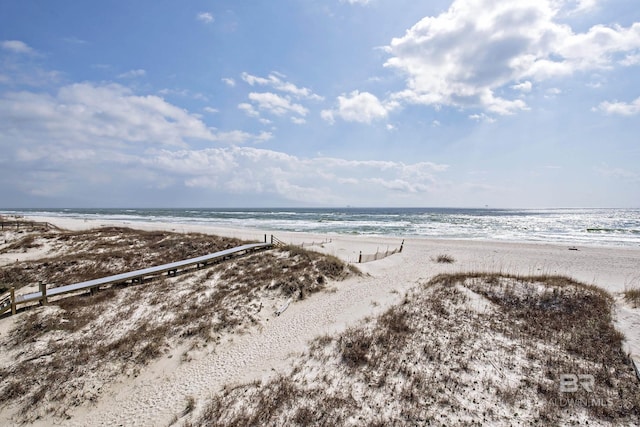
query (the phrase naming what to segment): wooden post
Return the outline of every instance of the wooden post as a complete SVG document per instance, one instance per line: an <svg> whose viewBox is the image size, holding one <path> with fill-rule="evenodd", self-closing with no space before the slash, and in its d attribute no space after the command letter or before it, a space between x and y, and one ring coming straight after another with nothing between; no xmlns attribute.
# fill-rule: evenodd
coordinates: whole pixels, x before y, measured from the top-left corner
<svg viewBox="0 0 640 427"><path fill-rule="evenodd" d="M11 309L12 315L15 315L16 313L15 293L15 288L11 286L10 291Z"/></svg>
<svg viewBox="0 0 640 427"><path fill-rule="evenodd" d="M47 305L48 301L47 300L47 295L46 290L47 292L46 286L47 285L42 282L40 282L39 286L41 294L42 294L42 306Z"/></svg>
<svg viewBox="0 0 640 427"><path fill-rule="evenodd" d="M362 251L360 251L359 254L359 258L358 263L362 263Z"/></svg>
<svg viewBox="0 0 640 427"><path fill-rule="evenodd" d="M399 252L402 252L404 243L404 239L401 244Z"/></svg>

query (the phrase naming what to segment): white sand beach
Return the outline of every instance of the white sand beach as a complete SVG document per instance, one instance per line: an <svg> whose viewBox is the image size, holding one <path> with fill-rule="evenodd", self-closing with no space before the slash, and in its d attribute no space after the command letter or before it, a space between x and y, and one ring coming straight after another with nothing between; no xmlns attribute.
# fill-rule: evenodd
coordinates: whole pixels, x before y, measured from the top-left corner
<svg viewBox="0 0 640 427"><path fill-rule="evenodd" d="M97 401L80 406L71 412L68 420L39 419L32 425L45 426L53 424L79 426L159 426L171 424L173 417L182 411L189 397L200 403L226 385L264 379L284 370L293 356L305 350L308 341L320 335L337 333L367 317L379 314L402 298L409 289L441 273L464 272L498 272L515 275L564 275L586 284L593 284L610 292L616 298L616 325L626 338L624 350L640 361L640 309L633 308L622 299L621 291L640 286L640 248L629 248L556 245L510 242L405 238L402 252L377 261L357 265L364 275L329 284L331 292L320 292L292 304L279 316L270 314L259 330L233 336L224 341L211 352L196 353L188 363L182 363L179 357L164 357L142 369L138 377L122 379L101 392ZM357 262L359 252L366 254L398 247L403 238L333 235L316 235L300 233L274 233L262 230L136 222L83 221L60 218L32 218L38 221L48 221L64 229L79 230L109 225L124 226L147 230L167 230L181 232L199 232L245 239L263 240L265 234L274 234L283 242L295 244L325 242L308 248L329 254L351 263ZM20 315L0 320L0 336L5 336L19 319ZM449 264L436 263L435 258L445 253L456 261ZM10 425L9 410L0 413L0 425ZM15 261L16 256L5 254L0 257L1 265ZM21 254L22 260L38 254Z"/></svg>

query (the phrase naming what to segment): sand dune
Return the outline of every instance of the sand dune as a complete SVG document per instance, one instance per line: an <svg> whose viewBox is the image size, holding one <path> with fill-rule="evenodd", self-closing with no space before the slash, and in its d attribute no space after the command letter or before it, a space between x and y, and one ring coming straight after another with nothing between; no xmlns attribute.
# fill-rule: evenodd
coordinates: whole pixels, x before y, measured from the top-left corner
<svg viewBox="0 0 640 427"><path fill-rule="evenodd" d="M577 247L577 251L566 246L504 242L449 240L405 239L403 252L378 261L358 265L364 275L329 284L329 291L323 291L291 304L281 316L273 316L273 310L284 301L270 301L269 312L263 316L261 325L242 334L233 334L222 339L219 345L192 351L188 362L180 359L184 349L178 347L141 370L137 377L120 379L102 391L97 401L84 404L69 412L70 419L55 421L63 425L85 426L94 425L168 425L180 419L186 408L196 414L207 399L227 385L267 379L286 371L296 356L305 351L310 340L321 335L335 335L358 323L365 317L378 315L402 300L408 290L442 273L469 272L500 272L513 275L564 275L584 283L597 285L613 294L617 302L616 326L626 335L625 349L640 361L640 309L633 308L621 298L621 292L628 288L640 286L640 248ZM311 248L349 262L356 262L359 252L368 253L398 246L402 239L336 235L328 236L292 233L277 233L277 237L289 243L318 242L330 237L332 242ZM45 218L61 228L79 230L104 225L134 226L146 230L161 230L194 231L244 239L261 239L267 232L259 230L149 223L130 224ZM7 335L20 316L0 320L0 337ZM11 408L3 408L0 417L2 425L10 425ZM456 261L450 264L435 262L436 256L446 253ZM33 425L51 425L52 419L36 420ZM24 260L36 255L23 256Z"/></svg>

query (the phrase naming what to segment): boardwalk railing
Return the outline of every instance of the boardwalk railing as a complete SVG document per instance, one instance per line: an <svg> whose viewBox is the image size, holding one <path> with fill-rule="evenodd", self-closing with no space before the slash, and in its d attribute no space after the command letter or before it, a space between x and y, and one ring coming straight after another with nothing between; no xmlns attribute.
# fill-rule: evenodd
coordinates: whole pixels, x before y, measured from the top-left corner
<svg viewBox="0 0 640 427"><path fill-rule="evenodd" d="M278 247L283 247L288 245L288 244L272 235L271 236L271 244Z"/></svg>
<svg viewBox="0 0 640 427"><path fill-rule="evenodd" d="M244 255L261 250L271 248L274 244L265 242L247 244L206 255L175 262L129 272L49 289L41 283L39 291L15 296L12 288L10 295L0 297L0 315L10 309L15 315L16 305L34 302L40 302L45 306L50 297L86 290L94 291L102 286L120 283L133 282L142 282L148 278L166 273L174 276L178 271L193 267L200 268L212 263Z"/></svg>
<svg viewBox="0 0 640 427"><path fill-rule="evenodd" d="M27 230L42 229L46 230L53 229L57 229L59 228L50 223L46 222L39 222L19 220L14 220L0 219L0 231L15 229L16 231L29 229Z"/></svg>
<svg viewBox="0 0 640 427"><path fill-rule="evenodd" d="M12 310L12 313L15 313L15 306L14 302L15 298L14 288L12 288L0 297L0 315L9 310Z"/></svg>

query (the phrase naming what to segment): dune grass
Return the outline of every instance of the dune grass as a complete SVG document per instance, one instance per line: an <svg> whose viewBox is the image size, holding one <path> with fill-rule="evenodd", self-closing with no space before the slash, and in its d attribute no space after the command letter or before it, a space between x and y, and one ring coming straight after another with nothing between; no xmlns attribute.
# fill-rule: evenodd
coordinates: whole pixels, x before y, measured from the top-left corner
<svg viewBox="0 0 640 427"><path fill-rule="evenodd" d="M193 233L185 234L160 231L144 231L121 227L106 227L87 231L53 231L36 234L31 233L13 242L2 250L3 254L31 248L35 245L51 247L49 253L41 259L0 267L0 284L5 287L13 287L17 289L42 282L52 287L94 279L120 273L127 270L133 270L199 256L234 247L244 243L238 239L225 238L203 234Z"/></svg>
<svg viewBox="0 0 640 427"><path fill-rule="evenodd" d="M632 305L633 308L637 308L640 307L640 288L628 288L630 289L625 289L623 293L624 297L624 298L628 303Z"/></svg>
<svg viewBox="0 0 640 427"><path fill-rule="evenodd" d="M210 400L196 417L185 422L183 426L286 425L554 425L580 421L605 425L623 425L640 420L640 388L634 372L621 348L622 335L613 327L611 311L613 300L605 291L562 277L518 277L489 274L457 274L439 276L407 294L403 302L381 315L334 337L323 336L312 342L307 353L294 363L290 370L267 381L230 386ZM574 393L564 393L559 386L564 375L592 375L594 388L589 392L580 386Z"/></svg>
<svg viewBox="0 0 640 427"><path fill-rule="evenodd" d="M112 286L93 295L83 294L50 301L49 306L31 308L18 315L16 326L0 343L10 362L0 366L0 406L14 405L18 412L15 418L21 422L29 422L44 416L67 417L69 409L98 399L106 385L123 376L137 376L142 368L177 347L196 348L215 347L224 335L256 327L271 314L265 305L270 301L282 301L288 297L303 298L324 288L329 281L342 279L355 273L336 258L290 247L237 258L175 277L165 277L142 284ZM10 271L23 283L42 281L58 283L78 281L205 254L241 244L238 240L206 235L139 231L117 227L80 232L63 232L56 235L42 235L36 238L56 241L58 255L22 263L22 270L13 265L0 268L2 272ZM190 398L185 413L193 411L196 402Z"/></svg>
<svg viewBox="0 0 640 427"><path fill-rule="evenodd" d="M446 254L442 254L440 255L439 255L435 258L435 262L440 263L447 264L451 264L455 262L455 259L450 255Z"/></svg>

